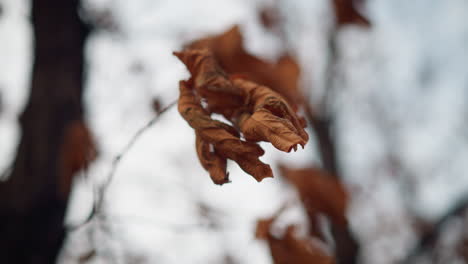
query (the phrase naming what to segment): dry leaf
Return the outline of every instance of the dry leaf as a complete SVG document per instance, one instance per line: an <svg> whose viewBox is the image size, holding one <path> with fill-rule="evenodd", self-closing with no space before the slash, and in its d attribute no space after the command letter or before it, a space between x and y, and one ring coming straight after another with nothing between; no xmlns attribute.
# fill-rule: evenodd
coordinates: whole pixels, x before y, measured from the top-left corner
<svg viewBox="0 0 468 264"><path fill-rule="evenodd" d="M189 45L189 48L194 48L198 49L205 48L210 50L222 68L229 74L240 75L256 83L269 87L284 96L296 111L296 104L300 104L303 97L298 87L298 83L300 72L300 68L297 62L289 55L283 55L277 63L271 63L249 54L244 48L242 35L238 26L234 26L225 32L217 36L208 37L194 42Z"/></svg>
<svg viewBox="0 0 468 264"><path fill-rule="evenodd" d="M259 181L266 177L273 177L270 167L257 159L265 153L255 142L260 141L270 142L280 150L288 152L292 149L296 150L298 144L304 147L308 140L308 136L304 129L306 121L296 115L296 104L292 105L278 93L267 87L236 77L230 76L225 72L223 66L230 73L241 73L242 66L247 69L247 77L267 82L292 92L288 94L292 101L299 101L300 96L297 91L297 82L299 74L299 67L291 57L283 57L277 65L269 64L245 52L242 46L242 37L237 27L218 37L207 38L193 43L181 52L173 53L184 63L191 74L190 81L180 83L179 111L186 121L196 130L197 140L197 151L200 161L205 169L209 171L214 182L220 184L228 181L224 163L227 158L236 161L242 169L253 176ZM222 115L234 125L234 127L211 118L211 113L217 113ZM240 139L240 131L247 141ZM217 62L221 62L222 68ZM202 106L202 102L207 103Z"/></svg>
<svg viewBox="0 0 468 264"><path fill-rule="evenodd" d="M231 80L227 78L225 73L220 69L211 53L205 49L190 49L183 52L175 53L186 65L192 75L194 86L197 93L206 100L210 112L220 113L238 125L247 140L252 141L266 141L270 142L277 148L283 151L289 152L293 149L297 149L298 144L304 147L308 140L308 136L304 129L305 122L297 117L295 113L283 97L279 94L266 87L238 78Z"/></svg>
<svg viewBox="0 0 468 264"><path fill-rule="evenodd" d="M210 173L210 176L214 183L221 185L225 183L229 182L228 172L226 173L227 160L216 153L214 148L212 144L210 144L202 139L197 133L196 135L196 148L198 157L200 162L204 169Z"/></svg>
<svg viewBox="0 0 468 264"><path fill-rule="evenodd" d="M353 0L333 0L334 7L336 19L338 25L355 24L361 25L367 27L371 25L368 19L359 13L355 7L357 1Z"/></svg>
<svg viewBox="0 0 468 264"><path fill-rule="evenodd" d="M173 52L186 66L192 75L193 85L199 95L205 99L209 107L209 111L222 114L228 119L233 115L233 111L243 105L243 96L242 91L235 87L233 85L226 73L223 71L217 63L212 53L207 49L187 49L181 52Z"/></svg>
<svg viewBox="0 0 468 264"><path fill-rule="evenodd" d="M61 147L60 154L61 158L59 172L59 192L62 197L68 197L73 177L77 172L87 167L97 156L97 152L93 138L93 137L86 125L82 120L77 120L68 125L65 131Z"/></svg>
<svg viewBox="0 0 468 264"><path fill-rule="evenodd" d="M304 123L299 120L296 115L282 96L267 87L255 84L246 80L237 78L233 80L235 86L243 90L248 96L246 100L252 113L243 113L239 119L239 126L246 139L252 141L267 141L272 143L278 149L289 153L292 149L296 150L298 144L304 147L308 140L308 136L304 129Z"/></svg>
<svg viewBox="0 0 468 264"><path fill-rule="evenodd" d="M305 97L299 87L300 70L300 66L292 56L286 54L286 55L281 56L276 65L274 72L276 87L274 90L278 92L286 98L290 102L294 104L293 106L298 105L303 105ZM294 110L298 110L295 107Z"/></svg>
<svg viewBox="0 0 468 264"><path fill-rule="evenodd" d="M291 225L289 226L281 237L275 237L271 232L271 226L275 219L271 218L269 219L264 219L257 222L256 236L258 239L267 240L273 260L274 264L308 264L312 263L317 264L331 264L335 263L334 258L327 253L324 247L323 247L315 241L305 238L298 237L295 232L295 226Z"/></svg>
<svg viewBox="0 0 468 264"><path fill-rule="evenodd" d="M312 224L317 214L321 213L329 217L334 224L340 226L346 226L347 224L346 212L348 199L348 196L344 186L335 178L321 170L313 168L299 169L291 169L284 166L280 166L281 174L293 184L296 188L306 209Z"/></svg>
<svg viewBox="0 0 468 264"><path fill-rule="evenodd" d="M189 82L180 81L180 93L178 109L183 118L188 122L191 127L195 129L198 137L206 144L211 144L215 150L209 155L216 155L221 158L234 160L243 170L254 177L258 182L267 177L272 177L272 172L270 166L258 160L264 153L263 149L255 143L242 141L239 137L238 132L232 127L226 124L211 118L205 109L201 106L200 101L194 94ZM215 175L212 175L217 181L221 178L219 172ZM219 167L215 169L219 171Z"/></svg>

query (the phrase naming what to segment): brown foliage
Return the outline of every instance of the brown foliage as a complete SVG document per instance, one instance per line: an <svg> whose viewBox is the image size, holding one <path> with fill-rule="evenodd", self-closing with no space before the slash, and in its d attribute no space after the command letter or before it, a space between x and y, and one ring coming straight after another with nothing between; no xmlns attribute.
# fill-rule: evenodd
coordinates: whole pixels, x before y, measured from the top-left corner
<svg viewBox="0 0 468 264"><path fill-rule="evenodd" d="M286 101L277 93L268 88L243 79L234 79L233 83L248 95L247 102L248 108L252 111L243 113L239 118L239 125L242 132L247 140L256 141L267 141L272 143L278 149L289 153L292 149L296 150L298 144L303 147L308 140L308 136L304 129L305 125L305 121L299 119L295 114Z"/></svg>
<svg viewBox="0 0 468 264"><path fill-rule="evenodd" d="M227 160L216 153L214 149L212 150L210 149L212 145L206 141L201 138L197 132L196 137L196 148L198 157L200 162L204 169L208 171L214 183L219 184L223 184L229 182L228 173L226 172Z"/></svg>
<svg viewBox="0 0 468 264"><path fill-rule="evenodd" d="M288 226L285 232L279 237L275 237L271 232L271 227L276 218L270 218L257 221L256 237L259 239L266 240L269 246L272 257L275 264L307 264L311 263L318 264L332 264L336 262L321 246L313 241L306 238L302 238L298 237L295 231L296 227L292 225Z"/></svg>
<svg viewBox="0 0 468 264"><path fill-rule="evenodd" d="M214 183L221 184L228 182L228 176L226 172L226 159L228 158L237 162L242 169L253 176L257 181L261 181L264 177L272 177L272 173L269 165L262 163L258 158L265 153L257 144L243 141L239 138L239 134L233 127L219 121L212 119L207 111L201 106L199 97L198 99L192 89L189 82L180 81L180 95L178 109L182 116L196 132L197 144L197 152L203 167L210 172L210 175Z"/></svg>
<svg viewBox="0 0 468 264"><path fill-rule="evenodd" d="M63 197L68 197L74 174L85 168L89 165L89 163L96 159L98 153L91 133L83 120L78 120L73 122L66 128L61 146L59 182L58 186L60 195Z"/></svg>
<svg viewBox="0 0 468 264"><path fill-rule="evenodd" d="M368 27L370 24L369 20L358 12L354 4L359 1L351 0L333 0L333 2L335 13L337 24L341 26L348 24L355 24L364 26Z"/></svg>
<svg viewBox="0 0 468 264"><path fill-rule="evenodd" d="M346 212L348 200L348 196L344 186L334 177L319 169L312 168L298 169L291 169L281 165L280 169L283 176L294 186L295 186L306 209L311 223L313 223L315 218L318 213L321 213L329 217L333 224L339 226L346 226L347 224Z"/></svg>
<svg viewBox="0 0 468 264"><path fill-rule="evenodd" d="M179 100L179 111L189 124L196 130L197 140L197 151L201 164L210 174L215 183L222 184L228 181L226 170L226 159L235 160L241 168L259 181L266 177L272 177L271 168L257 159L263 154L263 150L253 142L264 141L270 142L279 150L288 152L292 149L296 150L298 144L304 147L308 140L308 136L304 129L306 125L305 119L296 116L297 105L301 104L302 97L297 87L300 69L297 63L289 56L284 56L275 64L264 61L246 52L243 46L243 39L237 25L222 34L202 39L189 44L183 51L174 53L186 66L191 74L190 80L186 82L181 82L181 96ZM210 117L212 113L217 113L222 115L231 122L232 126L214 120ZM238 146L235 150L231 145L222 151L220 142L237 142ZM200 127L202 123L216 124L219 129ZM192 109L196 109L197 117L188 116L193 113ZM213 131L209 135L206 131ZM246 141L241 140L242 135Z"/></svg>
<svg viewBox="0 0 468 264"><path fill-rule="evenodd" d="M226 171L226 159L235 160L243 170L250 174L259 182L266 177L273 177L269 166L261 162L258 158L264 154L264 150L254 142L261 141L271 142L277 149L288 152L292 149L296 150L298 144L304 147L308 140L308 136L304 129L305 125L304 120L296 116L295 112L282 96L269 88L241 78L229 76L221 67L209 46L198 48L191 47L179 52L173 52L186 66L192 76L189 80L180 83L179 111L184 118L196 132L196 146L199 159L203 167L210 172L211 179L219 185L229 181ZM233 126L211 119L211 113L217 113L222 115L231 122ZM247 141L241 140L241 132ZM202 101L207 104L202 107ZM231 43L226 41L226 45Z"/></svg>
<svg viewBox="0 0 468 264"><path fill-rule="evenodd" d="M243 105L243 97L242 92L234 86L227 75L216 62L212 52L207 49L188 49L181 52L174 52L175 55L184 63L191 74L193 86L197 93L206 100L209 108L208 111L222 114L229 119L236 113L233 112Z"/></svg>
<svg viewBox="0 0 468 264"><path fill-rule="evenodd" d="M238 26L234 26L222 34L205 38L192 43L187 47L197 49L204 48L209 49L222 68L229 74L241 75L250 80L259 84L264 85L274 90L279 93L288 100L295 111L297 109L296 104L300 104L303 97L298 87L298 83L300 72L300 68L297 62L288 54L283 54L276 63L268 62L250 54L245 50L243 42L243 37Z"/></svg>

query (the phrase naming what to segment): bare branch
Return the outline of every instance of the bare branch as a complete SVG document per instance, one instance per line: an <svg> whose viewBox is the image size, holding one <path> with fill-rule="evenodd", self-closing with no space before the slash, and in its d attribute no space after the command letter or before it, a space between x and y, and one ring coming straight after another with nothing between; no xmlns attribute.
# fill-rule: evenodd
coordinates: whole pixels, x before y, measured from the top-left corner
<svg viewBox="0 0 468 264"><path fill-rule="evenodd" d="M104 199L107 189L112 181L118 167L120 163L123 158L133 146L140 137L153 125L158 121L161 116L171 108L177 104L177 101L173 101L172 103L163 108L150 120L141 128L137 131L119 154L113 159L110 170L108 175L103 183L96 187L95 197L92 210L88 216L83 222L73 226L69 226L68 229L69 231L73 231L78 229L92 221L96 216L100 213Z"/></svg>
<svg viewBox="0 0 468 264"><path fill-rule="evenodd" d="M415 259L423 253L431 250L440 237L441 233L448 222L455 217L461 217L468 208L468 195L464 195L458 202L433 224L431 226L427 231L423 232L415 246L410 251L406 258L400 264L409 264L414 263Z"/></svg>

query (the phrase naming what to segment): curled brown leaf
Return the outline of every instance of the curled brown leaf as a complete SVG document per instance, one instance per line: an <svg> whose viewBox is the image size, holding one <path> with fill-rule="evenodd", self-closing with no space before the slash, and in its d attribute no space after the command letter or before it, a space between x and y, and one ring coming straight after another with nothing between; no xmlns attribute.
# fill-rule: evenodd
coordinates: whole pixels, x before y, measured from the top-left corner
<svg viewBox="0 0 468 264"><path fill-rule="evenodd" d="M214 151L214 147L210 144L202 139L197 133L196 135L196 148L198 157L200 162L204 169L208 171L213 182L220 185L229 182L228 172L226 174L226 168L227 162L226 158L221 157Z"/></svg>
<svg viewBox="0 0 468 264"><path fill-rule="evenodd" d="M199 95L205 99L211 112L220 113L229 118L233 115L232 110L240 107L243 103L242 99L243 97L242 91L233 86L233 85L226 73L221 69L211 51L207 49L187 49L181 52L173 52L186 66L192 75L193 85Z"/></svg>
<svg viewBox="0 0 468 264"><path fill-rule="evenodd" d="M228 74L241 75L252 81L270 88L284 96L296 111L296 105L301 105L303 98L302 92L299 89L298 82L300 74L300 69L299 64L295 61L291 55L285 54L275 63L263 60L247 52L244 47L242 35L239 26L236 25L221 34L198 40L187 46L192 49L209 49L219 64Z"/></svg>
<svg viewBox="0 0 468 264"><path fill-rule="evenodd" d="M289 153L292 149L296 150L298 144L304 147L308 140L308 136L304 129L304 123L299 119L283 97L279 94L264 86L258 85L252 82L238 78L233 80L234 85L242 90L248 95L247 100L249 108L253 114L245 113L240 116L238 123L243 134L247 140L256 141L267 141L272 143L278 149Z"/></svg>
<svg viewBox="0 0 468 264"><path fill-rule="evenodd" d="M258 182L267 177L272 177L272 172L270 166L258 160L264 153L263 149L255 143L242 141L239 137L238 132L232 127L222 122L212 119L207 112L201 105L199 100L190 87L188 82L180 81L180 93L178 109L182 116L196 132L197 136L206 144L211 144L214 149L214 153L221 158L234 160L243 170L254 177ZM219 173L215 176L218 180Z"/></svg>
<svg viewBox="0 0 468 264"><path fill-rule="evenodd" d="M227 74L223 67L227 68L229 73L238 73L243 74L242 67L247 68L247 76L279 86L285 86L287 90L297 89L297 83L299 72L299 67L291 57L283 57L277 65L269 64L245 52L242 46L242 37L238 28L235 27L221 36L207 38L193 43L181 52L173 53L184 63L191 74L190 80L186 82L181 82L181 96L179 100L179 111L184 118L196 131L199 146L198 151L200 160L204 166L209 171L215 182L228 181L222 172L222 165L217 161L216 165L209 163L219 157L236 161L242 169L250 174L259 181L266 177L272 177L271 168L257 159L265 153L255 142L260 141L271 142L277 149L287 152L297 149L297 145L304 147L308 140L308 136L304 129L305 121L296 115L296 104L291 102L300 100L297 90L288 94L292 98L289 102L282 96L268 87ZM213 113L222 114L233 126L211 119ZM206 151L212 146L214 150L210 152ZM247 141L241 140L241 134ZM217 62L221 62L222 68Z"/></svg>

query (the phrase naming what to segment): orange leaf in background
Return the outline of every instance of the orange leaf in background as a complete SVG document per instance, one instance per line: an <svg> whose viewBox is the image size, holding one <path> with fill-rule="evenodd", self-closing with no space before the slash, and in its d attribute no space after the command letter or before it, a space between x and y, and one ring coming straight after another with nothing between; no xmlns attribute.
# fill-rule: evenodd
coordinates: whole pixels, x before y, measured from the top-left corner
<svg viewBox="0 0 468 264"><path fill-rule="evenodd" d="M263 149L255 143L242 141L239 137L238 132L232 127L217 120L213 120L202 106L187 82L181 80L180 85L180 93L178 109L183 118L188 122L190 126L196 130L197 137L200 137L204 144L211 144L215 150L209 155L217 155L221 158L234 160L243 170L254 177L258 182L267 177L273 177L271 169L269 165L263 163L258 158L264 154ZM222 174L219 173L220 167L212 167L213 173L212 176L215 183L221 184L227 181L227 174L224 180ZM218 160L217 165L221 164Z"/></svg>
<svg viewBox="0 0 468 264"><path fill-rule="evenodd" d="M299 88L299 84L300 72L301 72L300 67L296 60L290 55L282 55L277 63L274 74L276 76L274 81L276 84L274 90L278 92L284 96L290 102L296 105L302 105L305 98L302 92Z"/></svg>
<svg viewBox="0 0 468 264"><path fill-rule="evenodd" d="M239 126L246 139L252 141L265 141L270 142L278 149L289 153L292 149L296 150L298 144L304 147L308 140L308 136L304 129L304 123L299 120L282 96L267 87L255 84L246 80L237 78L233 80L234 85L242 90L249 95L247 102L253 114L246 113L242 115L239 120Z"/></svg>
<svg viewBox="0 0 468 264"><path fill-rule="evenodd" d="M355 24L364 26L369 27L370 23L368 19L362 15L356 10L355 5L357 1L349 0L333 0L334 7L336 19L338 25Z"/></svg>
<svg viewBox="0 0 468 264"><path fill-rule="evenodd" d="M300 169L291 169L284 166L280 166L280 170L282 175L292 183L296 188L312 223L314 222L313 220L318 213L322 213L329 217L334 224L340 226L345 226L347 223L346 213L348 198L348 196L344 186L334 177L319 169L312 168Z"/></svg>
<svg viewBox="0 0 468 264"><path fill-rule="evenodd" d="M270 234L270 230L273 223L276 219L276 217L271 217L273 218L262 219L258 220L257 223L255 235L256 238L259 239L266 240Z"/></svg>
<svg viewBox="0 0 468 264"><path fill-rule="evenodd" d="M323 247L315 241L305 238L298 237L295 231L295 226L291 225L289 226L281 237L275 237L270 230L275 218L271 218L269 219L262 219L257 222L256 237L259 239L266 240L268 243L274 264L331 264L335 263L334 258L327 253L324 247Z"/></svg>
<svg viewBox="0 0 468 264"><path fill-rule="evenodd" d="M62 197L67 197L70 190L73 177L77 172L87 167L89 163L96 159L97 155L97 151L95 145L92 135L83 120L77 120L68 125L65 131L61 147L61 156L59 171L59 192Z"/></svg>
<svg viewBox="0 0 468 264"><path fill-rule="evenodd" d="M296 111L296 104L300 104L303 97L298 87L298 83L300 72L300 68L297 62L289 55L283 55L276 64L265 61L250 54L244 49L243 38L238 26L234 26L222 34L198 40L190 44L188 48L206 48L211 51L218 62L225 71L230 74L241 75L254 82L269 87L284 96Z"/></svg>

